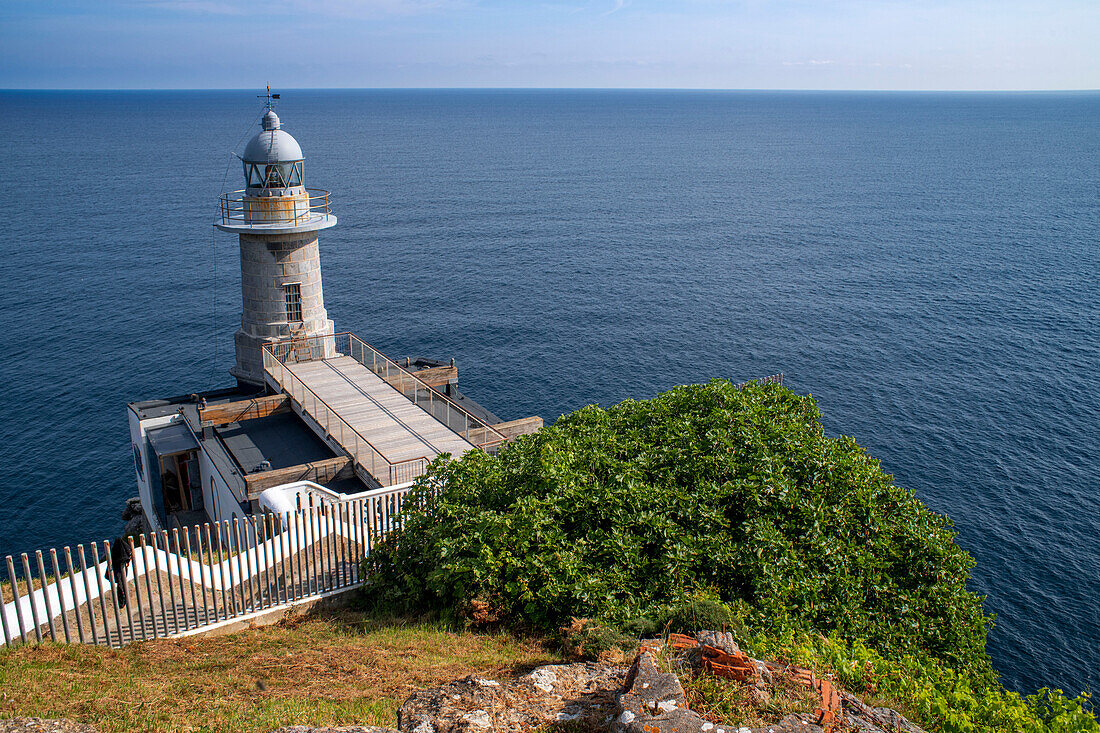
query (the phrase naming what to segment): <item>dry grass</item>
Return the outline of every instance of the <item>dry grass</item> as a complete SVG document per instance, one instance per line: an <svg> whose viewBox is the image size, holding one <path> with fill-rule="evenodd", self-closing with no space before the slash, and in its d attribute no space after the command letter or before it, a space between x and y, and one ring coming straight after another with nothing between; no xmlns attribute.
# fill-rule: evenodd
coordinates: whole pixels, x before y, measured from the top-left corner
<svg viewBox="0 0 1100 733"><path fill-rule="evenodd" d="M13 601L15 597L12 590L12 586L11 581L0 581L0 601L7 603ZM18 578L18 595L25 598L28 594L28 584L26 578ZM31 578L30 587L30 591L38 590L43 586L43 582L41 578L35 576ZM45 583L52 583L55 577L51 575L47 575Z"/></svg>
<svg viewBox="0 0 1100 733"><path fill-rule="evenodd" d="M396 725L396 709L413 691L475 673L488 676L506 675L557 660L538 642L504 636L449 632L423 623L379 623L352 611L340 611L285 624L217 638L143 642L119 650L49 644L0 651L0 716L65 717L92 724L102 731L216 731L267 732L284 725Z"/></svg>
<svg viewBox="0 0 1100 733"><path fill-rule="evenodd" d="M791 713L809 717L820 702L818 696L809 688L791 676L776 674L773 685L763 694L751 685L728 680L701 671L696 673L684 671L679 675L687 696L689 707L712 722L729 726L763 727L775 723Z"/></svg>

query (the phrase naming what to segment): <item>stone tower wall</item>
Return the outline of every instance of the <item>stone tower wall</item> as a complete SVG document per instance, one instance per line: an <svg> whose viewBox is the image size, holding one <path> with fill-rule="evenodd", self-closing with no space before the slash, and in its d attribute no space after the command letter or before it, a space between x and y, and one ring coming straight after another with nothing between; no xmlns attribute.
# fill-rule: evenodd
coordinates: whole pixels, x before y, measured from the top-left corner
<svg viewBox="0 0 1100 733"><path fill-rule="evenodd" d="M236 364L231 373L240 380L259 384L263 382L262 343L288 337L293 329L295 334L314 335L332 334L334 329L324 306L317 231L297 234L272 235L240 234L242 300L243 306L241 327L235 336ZM288 323L284 289L286 283L300 283L302 311L302 323Z"/></svg>

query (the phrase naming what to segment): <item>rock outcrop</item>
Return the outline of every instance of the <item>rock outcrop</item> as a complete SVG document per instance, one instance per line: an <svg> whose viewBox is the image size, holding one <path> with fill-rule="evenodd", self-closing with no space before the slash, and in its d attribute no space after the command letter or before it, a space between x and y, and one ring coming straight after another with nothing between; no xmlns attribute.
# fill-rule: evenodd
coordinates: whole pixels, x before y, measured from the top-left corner
<svg viewBox="0 0 1100 733"><path fill-rule="evenodd" d="M564 723L597 733L825 733L829 730L849 730L864 733L925 733L895 711L884 708L872 708L847 692L836 692L830 681L823 684L806 670L797 670L814 691L828 690L831 716L818 709L818 715L788 715L777 722L759 727L727 725L708 719L689 708L687 697L676 673L662 671L657 661L665 643L659 640L644 641L631 669L595 664L547 665L512 680L493 680L473 676L412 695L399 711L399 733L527 733L538 728ZM743 655L732 635L716 632L701 632L694 640L684 636L674 650L684 664L700 666L716 650L738 660L740 672L761 699L767 699L776 674L789 674L791 670Z"/></svg>
<svg viewBox="0 0 1100 733"><path fill-rule="evenodd" d="M588 663L580 664L543 666L515 679L501 681L471 676L433 689L414 693L399 710L399 727L402 733L485 733L489 731L519 733L554 723L569 722L594 730L605 730L617 712L617 696L625 681L627 669Z"/></svg>

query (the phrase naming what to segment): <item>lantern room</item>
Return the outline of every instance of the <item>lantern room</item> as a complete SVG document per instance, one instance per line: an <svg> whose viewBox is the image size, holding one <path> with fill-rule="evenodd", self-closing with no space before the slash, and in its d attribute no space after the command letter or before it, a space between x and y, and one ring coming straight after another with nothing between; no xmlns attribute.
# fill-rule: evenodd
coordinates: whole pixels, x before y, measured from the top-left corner
<svg viewBox="0 0 1100 733"><path fill-rule="evenodd" d="M300 189L303 185L303 166L304 158L301 148L293 136L281 129L281 123L276 113L269 108L262 117L262 130L248 143L241 158L245 177L246 195L255 196L270 195L283 196L301 192L286 189Z"/></svg>

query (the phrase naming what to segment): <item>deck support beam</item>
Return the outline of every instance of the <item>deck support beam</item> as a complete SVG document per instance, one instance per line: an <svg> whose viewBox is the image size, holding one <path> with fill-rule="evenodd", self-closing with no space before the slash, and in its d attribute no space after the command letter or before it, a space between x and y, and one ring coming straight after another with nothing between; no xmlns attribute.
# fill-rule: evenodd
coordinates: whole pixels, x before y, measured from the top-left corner
<svg viewBox="0 0 1100 733"><path fill-rule="evenodd" d="M350 459L344 455L334 458L250 474L244 476L248 500L256 499L264 490L283 484L306 480L321 484L339 477L342 472L350 468Z"/></svg>
<svg viewBox="0 0 1100 733"><path fill-rule="evenodd" d="M491 426L504 437L506 441L510 441L521 435L531 434L542 428L544 423L542 418L538 416L533 416L495 424Z"/></svg>
<svg viewBox="0 0 1100 733"><path fill-rule="evenodd" d="M290 411L289 398L286 394L279 394L220 404L213 404L199 409L200 428L213 427L267 416L277 413Z"/></svg>

